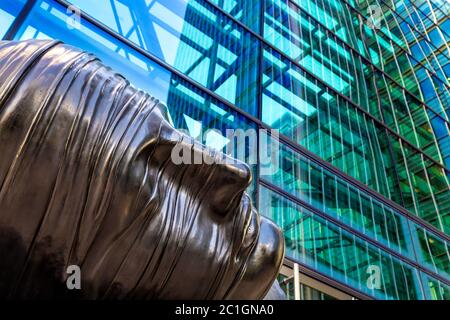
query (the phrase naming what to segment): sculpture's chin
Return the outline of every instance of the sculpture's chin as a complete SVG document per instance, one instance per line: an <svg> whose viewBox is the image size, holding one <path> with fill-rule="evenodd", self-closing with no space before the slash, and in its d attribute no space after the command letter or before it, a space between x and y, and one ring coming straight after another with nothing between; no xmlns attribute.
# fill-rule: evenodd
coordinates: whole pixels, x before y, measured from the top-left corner
<svg viewBox="0 0 450 320"><path fill-rule="evenodd" d="M284 238L279 228L269 219L261 217L261 221L259 239L257 244L249 258L248 264L242 280L233 292L229 298L238 300L241 299L260 299L264 297L272 285L277 275L274 271L279 269L282 263L284 256L284 251L279 249L284 247ZM251 296L247 295L250 291L253 295Z"/></svg>

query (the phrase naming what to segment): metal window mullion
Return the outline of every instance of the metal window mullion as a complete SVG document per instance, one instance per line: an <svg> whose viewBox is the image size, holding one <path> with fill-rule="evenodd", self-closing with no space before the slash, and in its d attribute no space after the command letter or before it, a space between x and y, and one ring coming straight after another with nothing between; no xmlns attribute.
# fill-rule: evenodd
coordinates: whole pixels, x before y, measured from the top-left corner
<svg viewBox="0 0 450 320"><path fill-rule="evenodd" d="M28 0L22 8L20 12L15 19L5 34L3 38L3 40L13 40L21 27L29 15L35 4L36 4L37 0Z"/></svg>

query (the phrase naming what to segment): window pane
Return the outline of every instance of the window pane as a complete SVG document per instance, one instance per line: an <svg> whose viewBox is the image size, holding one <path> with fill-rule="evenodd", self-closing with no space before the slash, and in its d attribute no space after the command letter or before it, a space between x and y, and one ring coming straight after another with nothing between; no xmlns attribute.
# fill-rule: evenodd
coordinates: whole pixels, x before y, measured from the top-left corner
<svg viewBox="0 0 450 320"><path fill-rule="evenodd" d="M65 8L51 1L41 1L36 4L28 17L20 29L16 36L16 40L35 39L58 39L66 43L95 54L106 64L125 76L137 87L150 93L160 100L165 101L167 97L168 85L170 77L170 73L134 50L126 46L118 40L99 30L88 22L81 20L79 26L73 27L74 21L70 20L70 12L68 13Z"/></svg>
<svg viewBox="0 0 450 320"><path fill-rule="evenodd" d="M450 277L450 245L443 240L436 237L429 232L422 228L416 226L415 232L417 233L418 241L417 247L419 256L421 260L422 264L427 265L429 269L434 271L438 273L447 278Z"/></svg>
<svg viewBox="0 0 450 320"><path fill-rule="evenodd" d="M211 2L221 7L224 11L228 13L243 23L257 33L260 33L260 20L262 1L260 0L211 0Z"/></svg>
<svg viewBox="0 0 450 320"><path fill-rule="evenodd" d="M377 34L366 25L361 25L359 20L352 18L346 5L336 2L328 6L316 0L297 1L297 5L289 0L266 0L265 12L264 37L275 46L320 80L339 93L349 98L353 103L366 110L393 130L437 161L443 163L444 145L438 144L429 117L435 115L410 93L412 87L416 97L421 98L419 83L410 61L404 58L406 53L401 50L391 48L393 44L380 39L381 43L387 47L389 54L385 60L380 57L374 63L386 60L391 62L388 66L378 66L383 72L375 70L368 61L382 46L371 39ZM298 110L306 103L298 100L305 100L314 107L329 102L322 99L325 89L310 75L306 75L298 68L284 60L272 66L276 71L272 71L274 76L283 75L284 79L282 86L298 97L291 100ZM310 82L290 80L293 70L307 78ZM430 83L429 90L435 93L438 87L444 89L443 85ZM336 103L341 106L346 101L335 98L336 94L332 93L333 98L332 107ZM363 48L371 44L373 48L369 55ZM366 30L368 34L356 34L358 30ZM355 39L365 39L360 47ZM265 52L264 57L269 54L274 55L273 52ZM425 74L427 81L432 82L430 77ZM354 26L346 29L346 24ZM268 69L264 70L269 77ZM287 65L283 69L280 64ZM404 79L407 75L412 78ZM344 26L333 32L340 26Z"/></svg>
<svg viewBox="0 0 450 320"><path fill-rule="evenodd" d="M412 150L410 147L397 139L390 137L401 188L405 207L406 208L445 233L449 234L450 230L450 174L443 169Z"/></svg>
<svg viewBox="0 0 450 320"><path fill-rule="evenodd" d="M264 51L264 58L262 84L263 88L262 107L262 121L272 127L278 129L282 133L314 153L326 161L331 163L349 175L368 185L373 189L390 198L400 200L400 191L394 180L395 175L387 141L385 130L326 87L306 74L299 68L284 59L274 51L269 49Z"/></svg>
<svg viewBox="0 0 450 320"><path fill-rule="evenodd" d="M441 281L429 276L426 274L421 272L422 280L424 284L427 299L434 300L450 300L450 286L447 285Z"/></svg>

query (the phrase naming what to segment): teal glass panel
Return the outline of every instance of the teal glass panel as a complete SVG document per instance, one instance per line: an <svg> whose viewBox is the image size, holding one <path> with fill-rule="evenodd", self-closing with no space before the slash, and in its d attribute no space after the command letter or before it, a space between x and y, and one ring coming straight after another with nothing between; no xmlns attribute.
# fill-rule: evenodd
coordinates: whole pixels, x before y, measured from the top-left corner
<svg viewBox="0 0 450 320"><path fill-rule="evenodd" d="M375 104L379 104L382 110L384 123L417 148L422 149L424 153L438 162L444 165L443 157L445 153L442 145L438 145L435 128L432 124L432 117L437 116L425 108L423 104L414 99L401 90L387 77L383 75L373 78L374 87L370 86L370 98Z"/></svg>
<svg viewBox="0 0 450 320"><path fill-rule="evenodd" d="M441 281L421 272L422 282L424 283L424 287L426 295L426 299L433 300L450 300L450 286L446 284Z"/></svg>
<svg viewBox="0 0 450 320"><path fill-rule="evenodd" d="M367 20L369 13L368 6L373 5L378 6L381 10L383 19L379 19L380 24L380 28L376 30L376 33L385 35L393 42L400 46L403 51L411 52L415 62L415 66L419 63L423 65L439 79L440 84L435 87L440 101L427 101L438 113L440 108L449 108L449 88L443 84L445 83L449 84L448 80L443 71L442 67L450 62L448 54L441 55L442 49L434 45L428 34L431 29L430 21L427 15L420 15L417 10L415 1L396 1L395 3L388 1L369 1L360 1L352 5L362 13L361 19ZM439 12L438 9L433 12Z"/></svg>
<svg viewBox="0 0 450 320"><path fill-rule="evenodd" d="M422 155L415 152L409 147L397 139L390 137L390 140L394 156L405 208L414 213L448 235L450 232L450 174L440 167L431 162Z"/></svg>
<svg viewBox="0 0 450 320"><path fill-rule="evenodd" d="M257 33L260 33L260 21L262 4L261 0L211 0L210 2L214 3L232 16L238 20L243 23Z"/></svg>
<svg viewBox="0 0 450 320"><path fill-rule="evenodd" d="M423 299L423 294L420 288L419 276L417 270L357 237L302 207L293 203L264 187L260 186L260 193L259 198L262 214L274 220L283 230L286 241L286 255L319 271L332 278L367 294L380 299ZM376 283L372 282L373 270L376 271L380 281Z"/></svg>
<svg viewBox="0 0 450 320"><path fill-rule="evenodd" d="M258 64L258 44L252 36L237 24L233 22L205 1L197 0L159 0L147 1L141 0L129 2L102 0L95 1L74 0L70 1L78 7L115 31L151 53L196 81L249 113L256 115Z"/></svg>
<svg viewBox="0 0 450 320"><path fill-rule="evenodd" d="M294 69L315 83L314 76L370 113L415 146L420 148L437 162L444 163L443 146L438 145L429 117L429 112L422 103L400 85L407 86L410 90L415 88L416 97L421 97L419 83L409 60L405 60L407 54L400 50L395 51L391 43L376 37L377 33L366 25L360 27L360 21L348 18L347 9L338 4L328 7L331 17L341 25L348 22L354 28L342 28L349 33L335 33L316 21L316 16L306 9L307 1L301 1L302 5L298 6L287 0L266 0L265 15L265 38L284 53L314 75L302 72L300 68L295 67L287 59L277 58L282 61L278 63L272 62L274 69L280 67L279 73L283 74L284 69ZM378 67L388 73L388 77L382 72L377 71L360 55L368 57L365 46L373 45L371 56L380 48L378 42L384 43L390 54L385 58L377 56L380 61L390 61L390 67L383 64ZM307 95L308 91L300 91L287 80L283 85L298 96ZM354 46L356 37L368 40L363 43L362 53L348 48ZM409 75L406 79L401 78L397 84L392 78L392 69L400 75ZM276 52L264 52L264 59L269 55L277 56ZM263 72L267 75L272 71L265 64ZM351 30L364 30L365 34L357 34ZM321 104L320 96L316 103ZM288 65L283 69L280 64ZM432 93L437 91L432 87ZM318 92L309 92L310 95ZM350 42L354 43L346 46Z"/></svg>
<svg viewBox="0 0 450 320"><path fill-rule="evenodd" d="M261 165L260 174L260 179L280 188L297 198L308 203L331 217L340 221L392 249L410 258L415 259L411 243L411 237L406 218L371 197L366 193L356 188L310 160L280 144L279 161L273 161L265 165ZM264 208L260 202L260 209Z"/></svg>
<svg viewBox="0 0 450 320"><path fill-rule="evenodd" d="M264 60L262 82L262 121L290 138L349 175L368 185L375 190L388 197L400 201L400 192L396 183L385 130L342 98L294 65L272 50L265 49L263 54Z"/></svg>
<svg viewBox="0 0 450 320"><path fill-rule="evenodd" d="M430 269L446 278L450 278L450 244L447 242L433 235L429 232L423 228L416 226L415 231L418 242L415 246L417 250L421 264L426 266Z"/></svg>
<svg viewBox="0 0 450 320"><path fill-rule="evenodd" d="M364 71L364 66L360 57L354 54L335 40L335 37L330 37L325 28L319 25L293 3L286 0L265 0L264 25L264 38L327 85L333 88L338 92L346 96L365 109L370 108L366 90ZM326 26L335 28L339 21L329 15L319 6L312 1L308 1L310 12L316 19L323 19L322 23ZM378 115L378 109L374 108L371 112ZM306 4L306 0L300 2Z"/></svg>
<svg viewBox="0 0 450 320"><path fill-rule="evenodd" d="M382 127L338 95L291 63L273 50L265 49L263 55L264 59L262 82L262 121L340 169L378 192L402 205L406 204L407 208L442 230L448 230L449 216L449 183L444 169L428 160L417 159L411 162L411 147L400 150L395 138ZM449 136L448 126L428 116L422 104L418 104L413 100L408 100L406 95L388 84L382 76L379 86L372 89L374 101L382 106L386 123L392 126L406 139L425 151L438 162L446 162ZM419 179L414 174L418 169L423 177ZM420 163L428 167L420 172ZM429 193L432 185L437 194ZM393 143L391 155L389 140ZM399 182L395 176L399 173ZM420 154L412 157L421 158ZM395 157L395 168L392 153ZM408 146L402 141L402 145Z"/></svg>

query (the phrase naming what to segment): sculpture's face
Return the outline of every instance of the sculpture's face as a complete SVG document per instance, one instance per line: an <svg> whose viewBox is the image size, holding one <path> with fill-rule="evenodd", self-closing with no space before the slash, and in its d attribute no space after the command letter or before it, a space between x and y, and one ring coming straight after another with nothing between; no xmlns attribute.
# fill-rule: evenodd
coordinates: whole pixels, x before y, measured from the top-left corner
<svg viewBox="0 0 450 320"><path fill-rule="evenodd" d="M250 171L244 164L234 161L223 164L177 164L171 155L175 146L180 143L191 146L192 140L176 130L168 123L164 107L145 94L129 86L124 79L116 75L88 56L66 46L31 42L20 46L14 54L13 44L0 44L0 59L15 57L15 63L24 65L39 50L45 52L31 68L18 69L25 75L12 89L7 86L14 78L4 65L0 68L0 123L0 143L4 143L5 156L0 160L0 182L3 186L0 195L0 227L14 230L30 253L28 260L14 262L31 265L29 279L41 275L32 265L46 259L54 259L53 264L64 266L75 264L81 266L84 297L153 298L261 298L274 280L283 257L283 245L281 233L272 223L257 214L244 191L250 182ZM193 155L207 151L197 143L191 150ZM54 276L61 279L63 272Z"/></svg>

